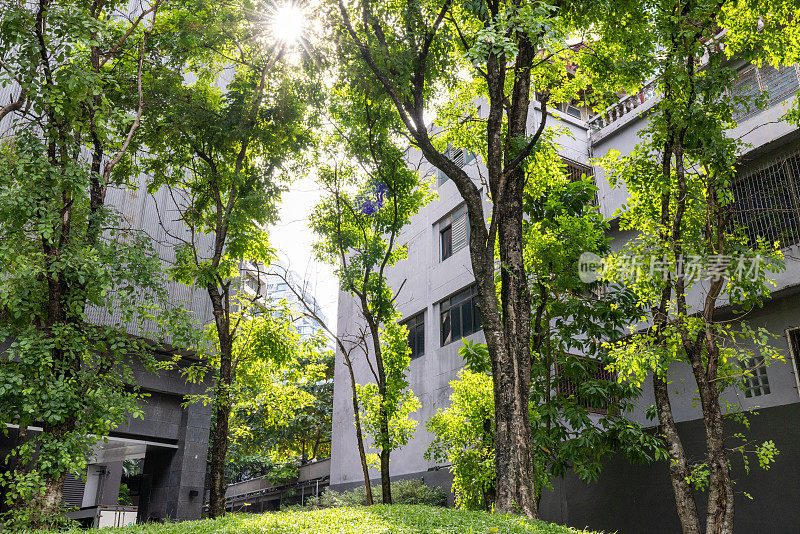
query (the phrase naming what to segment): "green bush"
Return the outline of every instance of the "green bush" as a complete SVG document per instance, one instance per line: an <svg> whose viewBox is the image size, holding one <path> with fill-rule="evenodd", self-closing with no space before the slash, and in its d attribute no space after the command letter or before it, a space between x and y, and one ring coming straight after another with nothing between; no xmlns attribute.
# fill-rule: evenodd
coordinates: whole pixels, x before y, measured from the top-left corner
<svg viewBox="0 0 800 534"><path fill-rule="evenodd" d="M393 504L407 504L437 506L447 506L447 494L442 488L425 485L421 479L407 479L391 482ZM309 498L306 502L308 507L317 508L326 508L362 506L367 503L365 486L360 486L351 491L339 492L327 489L318 497ZM373 499L376 504L382 502L381 487L378 483L372 486Z"/></svg>

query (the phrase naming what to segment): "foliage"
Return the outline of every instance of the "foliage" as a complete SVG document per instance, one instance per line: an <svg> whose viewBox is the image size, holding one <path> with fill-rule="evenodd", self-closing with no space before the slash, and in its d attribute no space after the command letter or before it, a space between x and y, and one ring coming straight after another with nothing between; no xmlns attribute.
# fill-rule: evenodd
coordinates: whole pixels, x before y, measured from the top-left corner
<svg viewBox="0 0 800 534"><path fill-rule="evenodd" d="M436 413L426 424L426 429L434 435L433 442L425 454L426 459L438 462L451 464L454 477L452 489L456 496L456 507L470 510L490 510L494 502L495 472L494 427L494 407L492 378L484 371L475 371L469 366L459 371L458 379L452 382L453 393L450 397L450 407L444 410L438 409ZM461 352L465 353L463 346Z"/></svg>
<svg viewBox="0 0 800 534"><path fill-rule="evenodd" d="M319 182L327 194L311 213L311 226L319 238L315 245L317 257L334 266L341 288L355 298L361 317L366 324L360 338L348 341L363 348L374 382L362 385L352 384L355 404L361 403L365 429L372 435L374 446L379 449L384 502L391 503L389 476L389 459L391 451L406 444L415 430L416 424L409 416L420 406L405 377L410 359L406 328L395 324L400 318L394 306L396 294L386 281L385 270L407 257L407 246L399 243L400 233L415 213L433 197L426 182L421 182L415 172L407 167L403 152L397 146L396 125L389 103L358 82L336 86L331 95L330 113L335 123L334 132L328 140L330 152L339 154L342 158L322 167L319 172ZM366 453L360 449L363 470L367 478ZM356 432L361 430L361 414L356 414ZM346 361L352 372L352 364L348 356Z"/></svg>
<svg viewBox="0 0 800 534"><path fill-rule="evenodd" d="M283 534L310 534L314 533L339 534L351 534L355 528L364 533L392 532L398 534L415 534L420 532L446 534L501 532L508 534L593 534L587 531L581 531L539 521L530 521L515 515L505 515L447 509L414 505L379 505L370 507L344 507L309 511L295 510L265 514L231 514L223 519L176 523L139 525L131 527L109 529L112 534L210 534L222 531L249 534L272 532ZM67 533L78 534L83 531L76 529Z"/></svg>
<svg viewBox="0 0 800 534"><path fill-rule="evenodd" d="M645 433L642 426L622 416L631 412L640 392L638 385L605 379L597 375L612 362L603 344L620 338L628 321L638 314L630 293L618 287L600 287L596 282L587 287L579 278L579 260L584 252L599 254L608 251L607 224L592 203L595 188L589 180L568 181L554 145L542 143L525 169L530 178L525 198L525 256L527 271L534 289L532 296L530 422L535 452L536 494L552 486L550 481L572 469L584 480L597 480L603 457L614 452L622 453L635 461L647 461L664 456L660 441ZM458 506L474 509L490 509L493 503L495 479L493 465L495 453L493 387L487 345L468 342L459 350L467 365L452 384L451 407L436 414L427 424L436 437L427 454L429 458L452 464Z"/></svg>
<svg viewBox="0 0 800 534"><path fill-rule="evenodd" d="M532 338L531 423L539 488L551 487L551 477L563 476L570 468L583 480L596 480L602 467L602 458L613 453L622 453L632 461L645 462L665 455L660 441L645 432L643 426L626 418L632 412L641 392L637 384L609 379L606 369L614 361L605 344L621 339L632 318L640 314L634 294L622 286L585 283L581 280L579 263L585 253L600 255L608 253L610 240L604 236L610 227L594 204L595 186L589 176L573 182L567 178L555 145L542 143L526 169L529 179L525 200L525 261L532 288Z"/></svg>
<svg viewBox="0 0 800 534"><path fill-rule="evenodd" d="M534 518L537 510L527 394L530 377L530 286L522 251L524 247L522 204L527 180L525 166L547 138L548 105L585 100L590 81L584 68L596 54L616 54L616 50L592 47L594 23L609 7L595 2L516 2L512 1L424 2L400 9L392 0L337 2L335 37L346 80L370 85L381 102L388 100L404 133L427 161L452 181L466 204L470 228L469 247L482 321L495 382L498 508L505 511L516 510ZM449 148L468 150L484 161L476 176L472 169L452 159ZM620 76L591 79L601 97L605 96L606 80L617 86ZM433 128L429 128L427 113L437 107ZM497 295L495 278L502 288Z"/></svg>
<svg viewBox="0 0 800 534"><path fill-rule="evenodd" d="M644 311L639 321L646 326L633 329L630 337L613 345L614 365L622 379L640 383L648 373L652 380L661 432L668 444L673 491L684 532L701 531L693 488L706 490L708 498L706 532L733 532L734 498L723 420L729 417L748 425L742 407L726 402L723 396L730 387L743 387L743 372L737 361L758 353L766 365L782 357L770 344L770 336L765 329L754 330L742 319L770 295L769 274L784 269L778 245L759 238L752 242L733 216L737 209L732 188L742 162L739 156L747 147L727 133L735 126L734 107L753 104L727 95L736 74L729 57L755 61L776 42L755 26L761 11L772 13L766 33L796 17L775 3L699 1L675 4L656 1L644 9L629 30L647 37L653 45L638 52L651 58L647 73L654 74L661 99L640 135L641 141L626 157L612 151L601 161L613 186L625 186L631 198L619 211L620 229L637 233L620 251L608 257L605 279L628 285ZM702 410L705 435L706 456L695 463L685 454L674 420L668 388L671 370L680 363L691 369L697 404ZM765 467L774 459L774 448L763 444L749 451L747 439L740 433L742 457L754 452ZM796 33L796 20L786 27L787 35ZM724 318L718 316L723 305L731 308Z"/></svg>
<svg viewBox="0 0 800 534"><path fill-rule="evenodd" d="M170 45L170 54L152 70L157 82L147 96L157 112L141 136L148 149L142 168L152 176L149 190L167 189L184 230L167 232L175 247L175 263L171 270L172 279L205 289L210 299L216 333L209 352L218 364L212 376L214 417L210 466L210 515L214 517L225 514L224 498L229 419L234 401L234 382L238 369L233 353L240 327L248 321L247 309L264 295L256 295L249 303L236 296L236 282L245 261L265 266L273 257L265 227L276 218L276 204L281 190L280 175L314 140L313 129L317 122L316 108L321 92L310 61L298 65L284 60L287 45L273 41L259 16L263 2L223 3L200 0L187 0L175 3L169 19L175 35L167 32L160 36ZM258 340L253 342L254 354L261 354Z"/></svg>
<svg viewBox="0 0 800 534"><path fill-rule="evenodd" d="M445 506L447 502L447 494L440 487L427 485L420 479L400 479L392 482L392 496L394 505L408 505ZM340 492L328 488L318 497L313 497L306 500L306 506L310 508L330 508L363 506L367 504L366 490L364 486L360 486L352 490ZM380 502L381 496L379 488L372 487L373 502Z"/></svg>
<svg viewBox="0 0 800 534"><path fill-rule="evenodd" d="M229 483L265 475L272 480L284 480L296 474L298 467L306 462L329 457L333 390L333 354L326 346L326 340L321 337L317 339L294 339L297 347L289 358L282 362L270 361L258 366L257 373L252 370L237 375L235 399L231 422L231 445L227 476ZM291 337L292 332L283 332Z"/></svg>
<svg viewBox="0 0 800 534"><path fill-rule="evenodd" d="M3 480L5 505L16 506L16 520L56 524L65 474L83 472L92 446L130 418L141 416L141 395L132 378L131 361L140 360L146 369L153 369L153 359L144 336L159 342L162 330L173 317L165 294L160 267L148 239L124 221L107 198L108 191L139 187L129 164L132 141L144 112L141 96L142 64L153 55L147 41L157 21L158 3L141 5L142 17L134 22L110 16L129 4L118 0L91 4L69 0L61 2L2 2L0 22L0 86L10 88L11 101L0 108L3 138L0 154L0 254L0 338L6 341L0 365L0 427L9 436L8 424L19 425L17 446L6 458L9 464ZM33 424L44 429L35 435L27 431Z"/></svg>
<svg viewBox="0 0 800 534"><path fill-rule="evenodd" d="M381 333L381 341L386 383L382 396L376 383L360 384L357 391L363 407L362 418L365 430L374 437L376 447L382 450L396 450L407 444L416 429L416 421L409 416L421 406L419 400L410 389L406 374L409 364L411 351L407 343L408 336L406 326L390 322ZM384 416L388 424L388 435L384 436L380 428Z"/></svg>

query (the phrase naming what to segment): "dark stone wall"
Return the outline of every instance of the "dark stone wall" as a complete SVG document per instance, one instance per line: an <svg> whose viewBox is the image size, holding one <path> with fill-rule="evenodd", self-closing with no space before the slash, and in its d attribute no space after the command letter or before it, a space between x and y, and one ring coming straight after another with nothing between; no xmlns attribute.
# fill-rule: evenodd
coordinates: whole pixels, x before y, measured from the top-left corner
<svg viewBox="0 0 800 534"><path fill-rule="evenodd" d="M177 413L177 449L171 449L155 446L148 446L143 469L143 494L140 502L139 521L188 520L201 518L203 502L211 411L210 406L192 405L183 410L180 405L165 416L170 421ZM157 421L145 419L144 423L157 424Z"/></svg>
<svg viewBox="0 0 800 534"><path fill-rule="evenodd" d="M616 531L621 534L646 532L652 534L680 532L681 528L676 511L666 462L647 465L632 465L623 458L612 458L607 463L597 483L585 484L572 474L554 483L554 491L545 493L542 498L541 512L544 519L580 528L587 527L594 530ZM735 507L735 532L744 534L761 533L800 533L800 414L800 403L760 409L751 419L751 428L748 432L737 425L728 427L728 434L742 430L754 444L772 439L780 452L771 469L764 471L752 460L749 474L745 473L741 455L730 456L736 494ZM702 460L704 447L703 421L696 420L678 424L687 455L694 460ZM704 521L706 495L697 493L696 501ZM730 438L727 443L732 447L742 442ZM752 500L744 496L745 491L752 496Z"/></svg>
<svg viewBox="0 0 800 534"><path fill-rule="evenodd" d="M544 520L583 529L624 534L673 534L682 531L676 511L666 461L643 465L630 464L624 457L612 457L606 463L598 481L594 483L584 483L573 474L554 481L554 490L543 493L539 513ZM764 471L752 460L750 473L746 475L741 456L730 456L735 484L735 532L743 534L797 534L800 530L800 403L760 409L751 419L751 429L747 432L737 425L730 425L729 433L744 431L754 444L772 439L780 452L771 469ZM699 460L703 457L704 437L702 421L697 420L677 424L690 459ZM441 486L450 492L452 477L446 468L435 471L420 472L391 478L422 478L426 484ZM705 512L705 494L698 493L696 499L703 521ZM345 491L364 484L350 483L330 486L337 491ZM741 442L730 438L728 446L736 446ZM453 497L451 493L448 505L453 506ZM745 491L752 496L752 501L745 496Z"/></svg>

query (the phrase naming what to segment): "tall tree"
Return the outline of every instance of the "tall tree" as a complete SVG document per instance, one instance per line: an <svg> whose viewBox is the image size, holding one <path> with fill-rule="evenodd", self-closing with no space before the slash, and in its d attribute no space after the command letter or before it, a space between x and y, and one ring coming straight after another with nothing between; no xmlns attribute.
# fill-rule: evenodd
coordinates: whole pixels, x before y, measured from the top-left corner
<svg viewBox="0 0 800 534"><path fill-rule="evenodd" d="M154 56L150 39L162 2L157 0L130 7L128 1L85 2L40 0L36 2L3 1L0 7L0 86L10 88L11 101L0 108L0 123L4 127L0 171L0 262L4 275L0 284L0 337L8 342L0 361L0 421L19 426L18 448L12 453L17 469L6 474L7 500L21 505L18 511L36 523L53 520L60 507L66 473L80 473L86 464L92 445L129 417L140 414L138 390L126 387L131 378L126 355L148 357L145 344L128 334L144 335L143 321L151 317L161 293L160 264L142 235L128 229L108 201L108 189L136 186L129 161L133 141L145 112L143 92L149 82L144 65ZM34 435L29 426L42 426L42 432Z"/></svg>
<svg viewBox="0 0 800 534"><path fill-rule="evenodd" d="M159 115L146 130L144 141L149 151L145 167L153 177L150 188L168 187L173 195L177 216L187 232L175 233L164 227L176 244L176 262L171 274L178 281L207 289L217 335L218 367L215 372L214 415L210 464L210 517L219 517L225 513L225 467L228 444L229 419L233 403L231 388L235 378L234 345L244 315L236 308L236 282L243 259L267 264L271 257L265 225L274 220L279 190L275 176L290 157L299 153L313 142L314 106L318 93L312 80L306 74L306 57L296 66L285 60L288 44L272 39L259 14L268 12L262 3L224 4L202 0L187 0L172 12L177 47L157 68L160 84L150 96ZM203 236L210 236L210 246Z"/></svg>
<svg viewBox="0 0 800 534"><path fill-rule="evenodd" d="M562 103L571 100L585 82L569 65L584 48L565 46L574 29L570 6L561 2L481 1L458 3L447 0L416 3L401 7L389 1L360 0L355 2L338 1L338 42L349 79L368 80L390 100L410 142L419 149L427 160L453 181L466 203L470 227L470 257L478 293L483 329L491 358L495 405L497 510L519 511L531 517L536 516L532 441L528 409L531 363L529 350L531 299L523 255L523 195L525 176L522 164L535 149L545 129L547 99ZM444 132L429 129L426 116L439 90L447 90L465 111L440 122ZM448 144L480 154L487 169L479 184L443 152ZM472 131L481 132L478 146L461 146L457 138ZM495 294L496 252L499 257L500 295ZM484 199L491 199L491 213L484 212ZM532 113L539 116L537 121L530 121ZM470 73L466 82L460 74Z"/></svg>
<svg viewBox="0 0 800 534"><path fill-rule="evenodd" d="M322 315L318 307L308 299L304 288L299 288L295 286L288 270L279 266L274 271L274 275L286 283L299 302L302 313L316 321L329 336L333 339L336 346L336 353L341 354L344 366L347 370L354 416L354 426L356 437L356 445L359 456L365 488L366 505L374 505L369 472L369 465L364 442L364 435L361 417L361 405L358 394L358 384L355 377L354 363L355 357L358 353L367 354L369 350L364 336L359 333L335 332Z"/></svg>
<svg viewBox="0 0 800 534"><path fill-rule="evenodd" d="M645 306L649 327L618 347L616 364L624 376L640 381L651 372L657 415L670 457L669 470L678 513L684 532L731 533L734 525L734 488L725 443L724 417L746 417L720 398L727 387L742 386L742 369L736 362L754 354L766 365L779 356L769 344L769 332L752 330L742 318L769 295L768 273L783 268L775 243L749 240L733 216L737 209L732 188L740 163L741 141L729 137L727 131L736 125L732 112L736 105L755 105L727 95L736 74L727 61L729 55L750 56L733 31L720 33L729 19L724 15L737 3L677 0L644 5L638 21L653 45L644 55L662 96L636 149L624 158L612 153L605 161L613 183L624 184L631 196L621 216L621 228L639 231L612 263L611 276L629 283ZM668 389L670 370L680 363L690 366L703 418L706 455L702 462L692 463L686 453L675 422ZM755 446L744 443L735 449L745 454L756 452L762 467L768 467L776 451L769 441ZM707 510L705 527L701 522L693 489L707 490ZM718 306L729 304L740 327L733 328L730 317L719 318Z"/></svg>
<svg viewBox="0 0 800 534"><path fill-rule="evenodd" d="M637 384L616 381L606 367L613 361L606 346L626 335L628 322L639 314L633 292L621 286L606 286L587 277L585 284L579 275L579 263L585 254L603 254L608 251L607 224L594 203L595 187L587 176L575 181L567 175L555 144L543 143L524 171L530 176L525 190L525 261L532 288L531 385L529 395L530 422L534 445L535 491L537 505L543 490L552 488L552 480L572 469L582 480L597 480L605 457L619 452L633 461L645 462L666 455L659 439L646 433L643 426L628 419L641 392ZM455 390L452 407L438 412L427 425L436 436L428 455L452 463L454 474L454 490L459 496L459 506L490 509L494 503L496 477L492 466L487 465L495 456L491 378L485 375L491 370L486 344L468 343L460 351L468 365L452 384Z"/></svg>
<svg viewBox="0 0 800 534"><path fill-rule="evenodd" d="M407 168L403 152L396 146L394 136L396 120L389 101L356 82L334 90L331 112L335 130L333 145L339 145L348 161L320 169L320 180L329 194L312 213L311 226L321 239L314 245L320 258L336 266L341 288L356 299L360 317L364 322L365 354L374 383L359 386L358 391L364 415L362 422L371 433L380 452L380 467L383 503L392 503L389 470L390 453L409 441L414 428L407 416L417 408L419 402L410 390L405 376L410 359L406 328L395 323L399 318L394 306L397 291L389 287L385 270L405 258L407 247L400 243L400 233L409 220L430 198L430 193L414 171Z"/></svg>

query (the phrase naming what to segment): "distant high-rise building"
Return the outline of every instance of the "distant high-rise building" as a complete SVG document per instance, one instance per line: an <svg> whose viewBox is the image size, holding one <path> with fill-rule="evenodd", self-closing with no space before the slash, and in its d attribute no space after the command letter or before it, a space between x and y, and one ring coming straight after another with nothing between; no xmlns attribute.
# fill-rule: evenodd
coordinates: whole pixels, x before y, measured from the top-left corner
<svg viewBox="0 0 800 534"><path fill-rule="evenodd" d="M309 338L324 330L322 324L311 315L318 317L322 322L327 324L327 318L315 297L313 285L301 277L294 271L282 265L267 267L251 262L246 262L241 269L243 278L242 289L243 293L252 297L257 295L265 302L270 302L274 303L285 302L296 316L295 327L301 336Z"/></svg>

